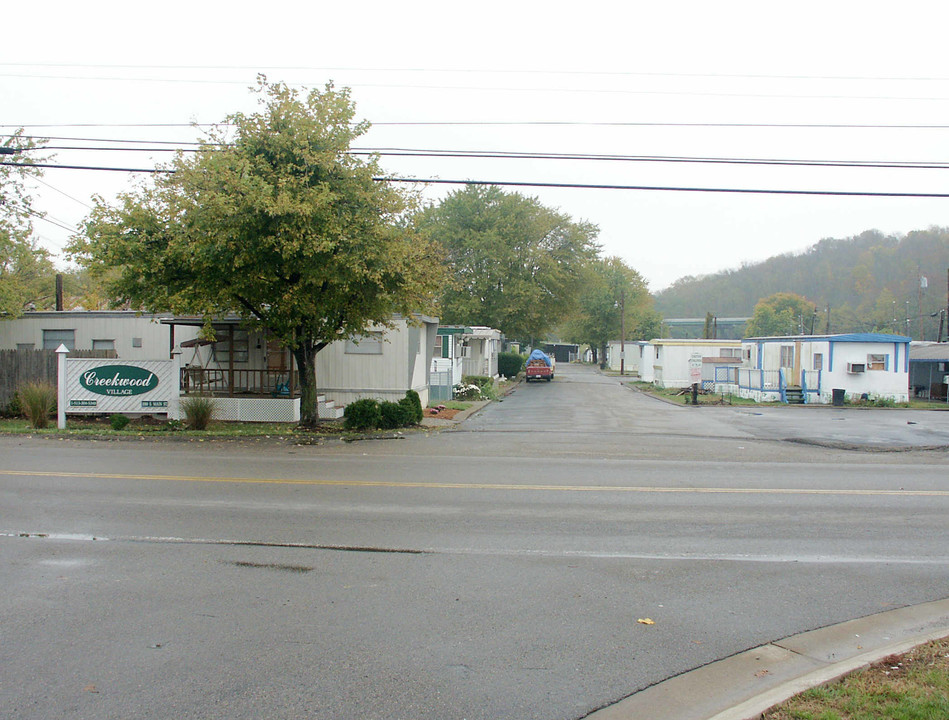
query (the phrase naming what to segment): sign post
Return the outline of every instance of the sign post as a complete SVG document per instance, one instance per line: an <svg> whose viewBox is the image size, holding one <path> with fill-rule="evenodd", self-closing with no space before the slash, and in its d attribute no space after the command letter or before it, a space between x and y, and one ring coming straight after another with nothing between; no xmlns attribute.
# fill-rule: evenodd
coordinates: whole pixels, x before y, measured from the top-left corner
<svg viewBox="0 0 949 720"><path fill-rule="evenodd" d="M66 357L69 352L68 348L62 343L55 351L57 355L57 425L59 429L66 429Z"/></svg>
<svg viewBox="0 0 949 720"><path fill-rule="evenodd" d="M702 380L702 354L695 352L690 355L689 364L689 370L690 380L692 387L692 405L698 405L698 392L699 386Z"/></svg>

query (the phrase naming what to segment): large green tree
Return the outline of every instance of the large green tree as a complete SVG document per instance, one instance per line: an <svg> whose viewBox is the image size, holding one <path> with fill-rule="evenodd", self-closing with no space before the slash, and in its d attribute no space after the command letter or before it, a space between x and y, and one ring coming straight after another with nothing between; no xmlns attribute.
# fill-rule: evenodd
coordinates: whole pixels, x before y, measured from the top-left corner
<svg viewBox="0 0 949 720"><path fill-rule="evenodd" d="M803 297L792 293L776 293L758 301L754 308L753 317L747 322L745 334L750 337L783 336L801 334L809 334L813 324L815 333L820 331L815 304Z"/></svg>
<svg viewBox="0 0 949 720"><path fill-rule="evenodd" d="M584 287L579 296L575 312L566 326L566 336L574 342L589 344L604 360L606 344L612 340L644 339L657 336L659 328L659 317L653 308L653 302L646 283L640 274L616 256L596 260L590 264Z"/></svg>
<svg viewBox="0 0 949 720"><path fill-rule="evenodd" d="M509 337L530 341L540 338L564 319L572 309L582 287L585 266L596 257L598 228L590 223L573 221L569 216L544 206L537 199L503 191L499 187L471 185L450 194L438 205L427 208L421 218L421 228L443 246L452 283L446 285L441 297L440 316L445 323L488 325L499 329Z"/></svg>
<svg viewBox="0 0 949 720"><path fill-rule="evenodd" d="M30 304L41 305L44 300L53 296L54 267L47 251L39 246L33 235L31 218L43 216L34 210L27 186L28 177L41 174L39 170L28 163L34 161L35 141L24 136L22 129L12 134L0 146L0 229L0 317L17 317Z"/></svg>
<svg viewBox="0 0 949 720"><path fill-rule="evenodd" d="M329 343L357 336L371 323L389 325L395 313L431 312L442 267L433 246L412 230L410 219L416 196L373 178L381 174L375 156L364 161L349 153L351 142L369 130L368 122L354 122L355 109L348 90L330 86L304 94L261 77L257 90L262 108L258 113L229 115L225 125L211 131L197 153L177 156L168 171L109 204L98 198L82 234L69 249L84 266L106 274L113 297L150 310L213 315L233 312L290 347L301 375L303 424L313 424L317 418L315 363L317 354Z"/></svg>

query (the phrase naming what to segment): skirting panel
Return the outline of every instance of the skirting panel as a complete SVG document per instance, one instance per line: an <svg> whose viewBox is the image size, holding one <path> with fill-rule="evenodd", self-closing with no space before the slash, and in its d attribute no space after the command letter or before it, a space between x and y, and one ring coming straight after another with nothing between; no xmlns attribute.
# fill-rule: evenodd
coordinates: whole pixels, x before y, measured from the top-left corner
<svg viewBox="0 0 949 720"><path fill-rule="evenodd" d="M300 398L215 398L215 419L226 421L257 422L300 422Z"/></svg>

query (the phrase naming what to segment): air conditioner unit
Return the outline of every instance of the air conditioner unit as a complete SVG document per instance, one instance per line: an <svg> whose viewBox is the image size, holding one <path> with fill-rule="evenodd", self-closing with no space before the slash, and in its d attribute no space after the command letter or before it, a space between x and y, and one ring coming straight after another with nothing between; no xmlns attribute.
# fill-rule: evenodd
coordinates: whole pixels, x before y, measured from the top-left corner
<svg viewBox="0 0 949 720"><path fill-rule="evenodd" d="M853 374L862 373L866 371L866 363L847 363L847 372Z"/></svg>

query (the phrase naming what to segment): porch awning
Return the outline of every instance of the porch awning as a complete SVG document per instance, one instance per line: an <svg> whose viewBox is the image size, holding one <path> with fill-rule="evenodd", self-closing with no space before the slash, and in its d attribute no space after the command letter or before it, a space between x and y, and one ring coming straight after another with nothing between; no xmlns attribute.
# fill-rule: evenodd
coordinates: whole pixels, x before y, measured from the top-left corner
<svg viewBox="0 0 949 720"><path fill-rule="evenodd" d="M193 338L195 339L186 340L180 343L180 347L185 348L190 348L216 344L214 342L206 339L200 338Z"/></svg>

